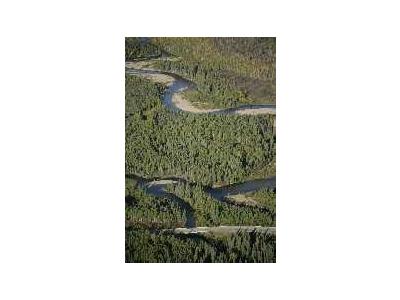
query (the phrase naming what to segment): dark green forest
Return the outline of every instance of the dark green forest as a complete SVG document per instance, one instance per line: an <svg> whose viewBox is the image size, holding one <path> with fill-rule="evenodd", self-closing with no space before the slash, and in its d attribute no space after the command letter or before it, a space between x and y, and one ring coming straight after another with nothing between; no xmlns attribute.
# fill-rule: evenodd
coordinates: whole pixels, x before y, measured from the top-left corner
<svg viewBox="0 0 400 300"><path fill-rule="evenodd" d="M140 59L153 57L157 57L161 56L162 53L159 47L158 47L152 43L148 43L146 40L138 38L128 37L125 40L125 61L131 61L136 59Z"/></svg>
<svg viewBox="0 0 400 300"><path fill-rule="evenodd" d="M244 232L229 236L215 237L210 237L199 235L192 235L151 232L147 230L129 229L126 232L126 262L144 262L153 263L157 262L202 263L256 263L275 262L275 238L267 234L252 232L248 233Z"/></svg>
<svg viewBox="0 0 400 300"><path fill-rule="evenodd" d="M155 197L146 193L134 183L130 180L126 180L125 202L126 202L125 214L126 226L141 228L175 228L184 227L186 223L186 216L184 211L175 203L164 197Z"/></svg>
<svg viewBox="0 0 400 300"><path fill-rule="evenodd" d="M127 175L125 187L126 262L275 262L275 237L261 232L243 232L221 236L198 234L176 234L162 230L187 226L189 218L198 226L243 225L252 226L275 226L275 191L263 190L246 195L259 203L259 207L217 201L206 192L207 187L222 186L275 175L276 141L273 115L262 115L254 116L193 114L182 112L172 112L165 108L161 100L166 87L143 78L125 74L125 171ZM194 82L197 88L185 93L187 97L202 106L227 108L248 103L275 103L275 38L154 38L148 39L126 38L125 51L125 61L139 60L164 56L179 57L178 60L157 62L157 68L178 74ZM149 179L173 177L182 178L188 182L168 186L168 192L179 200L178 202L167 196L153 196L146 192L131 175Z"/></svg>
<svg viewBox="0 0 400 300"><path fill-rule="evenodd" d="M173 193L186 200L191 205L194 210L196 218L196 225L201 226L237 225L250 225L273 226L275 225L274 215L267 210L261 209L256 207L244 206L240 206L228 203L218 202L205 192L201 186L197 184L193 186L180 183L169 188Z"/></svg>

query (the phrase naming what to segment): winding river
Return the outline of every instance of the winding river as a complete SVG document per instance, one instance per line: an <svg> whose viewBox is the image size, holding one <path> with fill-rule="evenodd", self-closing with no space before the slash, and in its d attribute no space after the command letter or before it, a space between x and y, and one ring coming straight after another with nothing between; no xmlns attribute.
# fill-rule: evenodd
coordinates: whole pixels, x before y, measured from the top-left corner
<svg viewBox="0 0 400 300"><path fill-rule="evenodd" d="M188 228L194 228L196 225L195 215L193 210L189 203L174 194L169 192L167 188L168 186L180 183L192 185L194 184L182 178L174 177L148 179L135 175L126 175L126 178L133 179L136 181L139 186L149 194L158 197L167 197L173 202L174 202L185 211L187 221L185 225ZM227 200L226 196L230 196L240 194L256 191L264 188L275 189L276 186L275 177L271 177L264 179L257 179L241 183L234 184L216 188L208 187L203 186L203 190L213 198L218 201L230 203L230 204L240 206L246 206L243 204L235 203ZM257 209L267 212L267 208L260 207Z"/></svg>
<svg viewBox="0 0 400 300"><path fill-rule="evenodd" d="M166 108L173 112L182 111L189 113L228 114L250 115L267 114L276 114L276 109L275 105L268 104L244 105L236 108L220 109L204 109L196 107L183 97L182 93L186 90L195 88L195 84L175 74L154 69L151 63L159 59L152 59L148 60L141 60L130 62L126 62L126 73L131 75L140 76L168 86L161 100ZM166 186L180 182L190 183L183 179L175 177L147 179L134 175L126 175L127 178L135 179L142 188L148 193L155 196L162 196L167 197L179 205L186 213L187 223L184 225L188 228L195 228L196 222L193 210L189 204L182 199L167 191ZM257 191L264 188L276 189L276 179L274 175L273 177L252 180L245 182L216 188L208 187L203 188L208 193L215 199L219 201L227 201L225 197L229 195L234 195Z"/></svg>
<svg viewBox="0 0 400 300"><path fill-rule="evenodd" d="M126 62L125 66L126 68L126 73L147 78L153 81L165 84L167 88L162 98L163 103L168 110L175 111L182 111L190 113L228 114L250 115L269 114L276 114L276 106L273 104L253 104L243 105L235 108L219 109L207 109L196 107L189 101L183 97L182 92L196 87L195 84L174 73L164 72L156 69L151 65L159 59L151 59L149 60L141 60L130 62ZM168 57L163 59L168 60Z"/></svg>

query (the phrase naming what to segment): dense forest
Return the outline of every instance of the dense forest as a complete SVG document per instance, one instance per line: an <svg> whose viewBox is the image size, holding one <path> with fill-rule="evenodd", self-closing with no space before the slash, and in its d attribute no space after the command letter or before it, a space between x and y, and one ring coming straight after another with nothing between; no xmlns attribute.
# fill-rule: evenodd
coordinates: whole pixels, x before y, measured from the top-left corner
<svg viewBox="0 0 400 300"><path fill-rule="evenodd" d="M240 263L275 262L275 238L267 234L254 232L247 233L242 231L234 235L215 237L209 237L202 235L191 235L151 232L147 230L133 229L126 230L126 262L137 262L141 263L146 262L152 263L159 262L202 263L219 263L217 262Z"/></svg>
<svg viewBox="0 0 400 300"><path fill-rule="evenodd" d="M145 177L179 176L194 182L199 182L203 184L239 182L250 177L265 177L275 173L275 138L273 126L274 116L239 116L217 115L196 115L184 113L173 113L166 110L159 100L162 90L160 86L144 79L127 75L126 90L126 173L139 175ZM143 101L143 93L147 93L147 102Z"/></svg>
<svg viewBox="0 0 400 300"><path fill-rule="evenodd" d="M151 43L150 44L146 38L127 37L125 40L125 61L131 61L137 59L149 58L154 57L158 57L162 55L162 52L159 47Z"/></svg>
<svg viewBox="0 0 400 300"><path fill-rule="evenodd" d="M139 228L171 228L184 227L186 223L186 215L180 206L165 197L155 197L146 193L134 183L130 180L126 179L125 186L126 186L125 197L125 218L126 226L131 226Z"/></svg>
<svg viewBox="0 0 400 300"><path fill-rule="evenodd" d="M212 186L222 186L275 175L275 160L276 144L274 115L251 116L198 114L171 111L165 108L161 100L166 89L163 85L132 75L125 74L125 163L126 183L125 196L126 262L275 262L275 236L257 232L245 232L215 236L211 234L178 234L162 230L181 227L233 225L275 226L275 190L262 190L244 195L258 202L258 206L242 205L227 201L217 201L206 190ZM196 84L195 89L188 91L185 96L203 106L214 107L233 107L246 103L275 103L275 38L126 38L125 59L129 61L166 56L176 56L177 60L162 60L157 63L156 68L178 74ZM132 177L148 179L174 177L186 180L169 186L163 196L153 196Z"/></svg>
<svg viewBox="0 0 400 300"><path fill-rule="evenodd" d="M232 225L251 225L274 226L274 215L267 210L249 206L241 206L217 201L204 191L202 186L197 184L193 185L179 183L176 185L170 186L170 190L175 194L184 199L191 205L195 213L197 226L209 226Z"/></svg>

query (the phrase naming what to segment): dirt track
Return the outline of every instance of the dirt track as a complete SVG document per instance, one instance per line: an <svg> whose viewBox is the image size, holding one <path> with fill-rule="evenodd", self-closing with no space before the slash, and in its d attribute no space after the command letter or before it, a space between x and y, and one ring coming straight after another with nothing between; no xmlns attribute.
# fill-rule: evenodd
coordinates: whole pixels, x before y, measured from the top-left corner
<svg viewBox="0 0 400 300"><path fill-rule="evenodd" d="M258 232L267 233L272 235L276 235L276 227L250 226L220 226L216 227L203 227L187 228L183 228L167 229L163 231L171 231L175 233L192 234L204 233L225 234L232 234L236 233L240 231L251 232Z"/></svg>

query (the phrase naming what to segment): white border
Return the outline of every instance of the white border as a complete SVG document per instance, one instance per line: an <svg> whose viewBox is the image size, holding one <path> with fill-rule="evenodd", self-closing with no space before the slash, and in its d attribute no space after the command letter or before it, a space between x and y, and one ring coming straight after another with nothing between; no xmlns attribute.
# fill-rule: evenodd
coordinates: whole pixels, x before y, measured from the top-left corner
<svg viewBox="0 0 400 300"><path fill-rule="evenodd" d="M395 2L384 1L376 5L372 2L338 1L328 4L318 1L245 1L217 1L185 2L165 1L110 3L71 1L63 4L43 1L30 2L26 1L3 4L0 10L1 50L0 129L2 142L0 162L1 298L6 299L122 299L128 297L151 299L260 299L398 299L399 242L397 237L399 204L398 177L399 164L398 119L399 104L398 77L400 48L397 29L399 24ZM278 226L277 264L242 265L124 264L123 200L124 182L124 96L123 49L125 36L277 36L277 46Z"/></svg>

